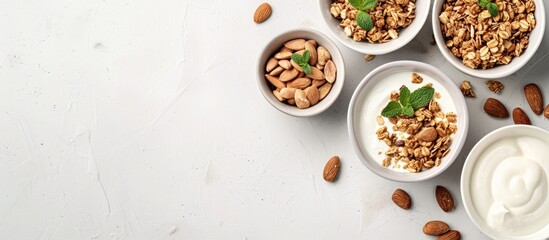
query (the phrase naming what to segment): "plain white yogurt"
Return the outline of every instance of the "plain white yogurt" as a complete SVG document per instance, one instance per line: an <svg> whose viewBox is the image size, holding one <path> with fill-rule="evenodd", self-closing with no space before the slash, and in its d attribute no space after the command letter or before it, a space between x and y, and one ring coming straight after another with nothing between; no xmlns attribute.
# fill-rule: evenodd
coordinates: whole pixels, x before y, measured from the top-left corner
<svg viewBox="0 0 549 240"><path fill-rule="evenodd" d="M495 141L483 150L472 169L470 181L470 189L471 199L474 204L474 208L482 220L494 231L507 236L523 236L535 233L546 227L549 223L549 201L546 200L549 189L547 175L549 169L548 142L531 136L507 137Z"/></svg>
<svg viewBox="0 0 549 240"><path fill-rule="evenodd" d="M415 84L411 82L412 75L413 71L403 70L403 71L391 73L376 82L376 84L364 97L363 103L360 108L358 121L359 127L362 131L358 134L362 140L362 146L366 151L371 153L375 158L375 162L381 165L385 157L385 153L389 147L382 141L377 139L376 131L380 126L377 122L377 118L381 113L382 109L386 106L389 101L389 97L392 91L398 91L402 85L406 85L412 92L417 89L431 83L436 92L440 93L441 99L436 99L443 112L452 112L456 113L456 106L447 89L443 87L440 83L429 75L415 72L423 78L423 82L419 84ZM401 172L409 172L400 166L392 163L388 168L394 171ZM392 128L393 124L390 123L387 118L384 118L385 124L390 132L393 132ZM460 122L460 116L457 116L457 121ZM401 140L407 136L400 136Z"/></svg>

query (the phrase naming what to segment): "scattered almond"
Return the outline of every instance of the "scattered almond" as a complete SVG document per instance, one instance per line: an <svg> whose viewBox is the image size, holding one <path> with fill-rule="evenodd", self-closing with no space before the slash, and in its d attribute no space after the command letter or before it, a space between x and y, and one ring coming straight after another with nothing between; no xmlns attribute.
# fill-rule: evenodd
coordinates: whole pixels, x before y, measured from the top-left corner
<svg viewBox="0 0 549 240"><path fill-rule="evenodd" d="M531 122L529 118L526 114L522 109L517 107L517 108L514 109L512 113L513 120L515 124L520 124L531 125Z"/></svg>
<svg viewBox="0 0 549 240"><path fill-rule="evenodd" d="M529 104L533 112L537 115L541 115L543 111L543 97L541 91L537 85L533 83L529 84L524 87L524 91L525 97Z"/></svg>
<svg viewBox="0 0 549 240"><path fill-rule="evenodd" d="M272 12L272 8L268 3L264 3L260 5L256 10L253 17L254 22L259 23L261 23L267 20L270 16Z"/></svg>
<svg viewBox="0 0 549 240"><path fill-rule="evenodd" d="M309 86L304 90L306 94L307 98L312 106L316 105L319 102L320 98L320 94L318 88L314 86Z"/></svg>
<svg viewBox="0 0 549 240"><path fill-rule="evenodd" d="M412 202L410 196L404 190L400 189L396 189L393 194L392 196L392 200L395 204L401 208L406 209L410 209Z"/></svg>
<svg viewBox="0 0 549 240"><path fill-rule="evenodd" d="M445 187L441 186L436 186L435 194L436 200L438 204L443 211L448 212L452 211L454 208L454 202L453 198L451 194Z"/></svg>
<svg viewBox="0 0 549 240"><path fill-rule="evenodd" d="M332 87L332 84L327 82L328 83L326 83L319 88L320 98L320 100L324 99L330 91Z"/></svg>
<svg viewBox="0 0 549 240"><path fill-rule="evenodd" d="M295 102L298 108L303 109L310 107L310 103L306 96L306 94L303 90L299 89L298 88L295 92L295 98L294 96Z"/></svg>
<svg viewBox="0 0 549 240"><path fill-rule="evenodd" d="M437 237L436 240L460 240L461 236L459 231L455 230L449 230L448 232L444 234Z"/></svg>
<svg viewBox="0 0 549 240"><path fill-rule="evenodd" d="M317 63L318 56L315 44L310 40L305 42L305 50L309 50L310 54L309 64L312 66L316 65Z"/></svg>
<svg viewBox="0 0 549 240"><path fill-rule="evenodd" d="M313 79L324 79L325 77L321 70L317 69L319 68L313 67L311 65L311 74L306 75Z"/></svg>
<svg viewBox="0 0 549 240"><path fill-rule="evenodd" d="M367 54L364 56L364 60L367 61L372 61L375 57L375 55L371 55Z"/></svg>
<svg viewBox="0 0 549 240"><path fill-rule="evenodd" d="M299 72L297 69L292 68L292 69L285 70L281 73L279 79L281 80L279 81L286 82L292 80L298 76Z"/></svg>
<svg viewBox="0 0 549 240"><path fill-rule="evenodd" d="M492 98L488 98L485 103L484 106L484 111L488 114L494 117L501 118L505 118L509 117L509 113L507 109L505 107L499 100Z"/></svg>
<svg viewBox="0 0 549 240"><path fill-rule="evenodd" d="M294 39L289 41L285 43L284 42L284 46L292 50L299 51L299 50L303 50L305 49L305 45L306 41L305 39Z"/></svg>
<svg viewBox="0 0 549 240"><path fill-rule="evenodd" d="M438 136L438 134L435 128L433 127L425 127L427 128L423 128L420 132L415 135L416 139L425 142L432 142L436 140Z"/></svg>
<svg viewBox="0 0 549 240"><path fill-rule="evenodd" d="M278 66L278 60L274 58L270 58L267 63L266 67L266 71L269 72L270 72L275 68Z"/></svg>
<svg viewBox="0 0 549 240"><path fill-rule="evenodd" d="M323 177L325 181L331 182L335 181L339 172L340 168L340 160L338 156L334 156L330 158L326 164L323 171Z"/></svg>
<svg viewBox="0 0 549 240"><path fill-rule="evenodd" d="M292 81L287 84L289 88L290 87L300 89L304 89L311 85L311 80L308 78L299 78Z"/></svg>
<svg viewBox="0 0 549 240"><path fill-rule="evenodd" d="M324 75L327 81L331 83L332 83L335 81L336 77L336 73L337 71L334 63L330 60L329 59L326 63L324 70Z"/></svg>
<svg viewBox="0 0 549 240"><path fill-rule="evenodd" d="M423 233L427 235L435 236L439 236L446 233L450 230L449 226L445 222L434 220L436 221L430 221L425 224L423 228Z"/></svg>
<svg viewBox="0 0 549 240"><path fill-rule="evenodd" d="M331 60L331 55L326 48L325 48L321 46L317 48L318 60L318 64L323 65L325 65L328 60Z"/></svg>

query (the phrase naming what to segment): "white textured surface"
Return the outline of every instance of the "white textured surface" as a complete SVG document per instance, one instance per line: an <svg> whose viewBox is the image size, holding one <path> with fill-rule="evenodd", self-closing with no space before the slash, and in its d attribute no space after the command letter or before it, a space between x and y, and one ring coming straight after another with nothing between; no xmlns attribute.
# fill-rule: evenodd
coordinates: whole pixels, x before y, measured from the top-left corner
<svg viewBox="0 0 549 240"><path fill-rule="evenodd" d="M351 94L366 73L385 62L401 59L421 60L441 68L457 82L467 78L445 61L435 46L430 45L432 31L429 20L416 39L399 51L364 62L361 55L339 45L346 60L347 79L342 93L333 107L319 116L308 118L289 117L277 111L265 101L258 90L254 77L256 59L263 45L278 32L301 26L311 26L326 33L314 1L273 1L273 17L258 26L252 22L253 11L260 2L208 1L110 1L4 1L0 18L0 236L4 239L367 239L427 238L420 231L427 220L441 219L462 232L466 239L486 239L467 217L459 197L459 177L464 158L474 143L487 133L512 121L488 118L481 110L485 97L492 96L479 79L471 79L479 97L468 101L471 121L468 141L461 155L445 174L427 182L404 184L381 179L366 169L352 152L346 130L346 113ZM514 106L528 107L521 93L522 84L535 81L549 94L548 71L538 63L533 72L528 70L549 51L547 34L539 51L523 70L503 80L507 87L499 97L511 110ZM441 212L434 199L434 187L438 184L448 186L457 201L457 210L449 214ZM340 179L334 184L325 183L321 175L324 162L335 153L342 158L343 164ZM390 202L390 195L396 187L404 188L413 196L414 204L412 211L403 211ZM527 110L535 125L548 128L549 122Z"/></svg>

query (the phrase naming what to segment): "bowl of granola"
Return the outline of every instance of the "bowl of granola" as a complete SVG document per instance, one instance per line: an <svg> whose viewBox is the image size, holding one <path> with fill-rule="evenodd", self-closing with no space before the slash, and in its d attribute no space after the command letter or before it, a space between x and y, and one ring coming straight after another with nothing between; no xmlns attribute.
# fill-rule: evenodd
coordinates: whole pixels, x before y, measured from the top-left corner
<svg viewBox="0 0 549 240"><path fill-rule="evenodd" d="M438 47L442 54L450 63L461 71L472 76L482 78L499 78L511 75L517 71L528 62L535 53L542 41L545 29L545 14L542 0L434 0L432 20L434 36Z"/></svg>
<svg viewBox="0 0 549 240"><path fill-rule="evenodd" d="M463 95L454 82L437 68L424 63L412 61L397 61L382 65L371 72L364 78L354 92L349 107L347 120L349 134L355 152L364 165L379 176L395 181L412 182L427 180L440 174L449 167L458 155L466 139L469 121L467 108Z"/></svg>
<svg viewBox="0 0 549 240"><path fill-rule="evenodd" d="M323 0L319 2L319 6L322 17L332 35L339 41L346 46L358 52L373 55L380 55L395 51L410 42L422 28L429 14L431 1L421 0Z"/></svg>

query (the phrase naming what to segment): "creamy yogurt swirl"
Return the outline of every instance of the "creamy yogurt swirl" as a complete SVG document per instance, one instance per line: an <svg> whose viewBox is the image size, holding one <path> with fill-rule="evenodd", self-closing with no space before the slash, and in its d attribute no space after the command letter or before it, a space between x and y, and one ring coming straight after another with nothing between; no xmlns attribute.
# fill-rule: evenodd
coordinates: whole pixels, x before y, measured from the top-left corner
<svg viewBox="0 0 549 240"><path fill-rule="evenodd" d="M534 137L525 137L513 138L509 137L500 139L488 146L480 155L473 169L471 181L471 196L477 211L489 227L498 232L514 236L522 236L534 233L549 225L549 203L546 199L548 194L548 183L547 174L549 170L549 157L548 153L549 143Z"/></svg>

